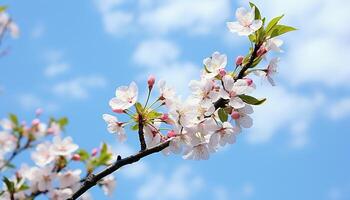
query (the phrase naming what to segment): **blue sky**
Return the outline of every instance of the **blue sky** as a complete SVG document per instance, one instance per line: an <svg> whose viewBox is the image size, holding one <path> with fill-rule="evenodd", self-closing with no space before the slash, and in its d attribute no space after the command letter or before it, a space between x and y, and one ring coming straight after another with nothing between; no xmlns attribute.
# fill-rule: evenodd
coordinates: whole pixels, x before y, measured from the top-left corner
<svg viewBox="0 0 350 200"><path fill-rule="evenodd" d="M44 107L46 116L67 116L71 120L66 132L82 147L90 149L99 145L101 141L106 141L114 146L116 153L126 154L137 151L136 134L129 132L129 141L123 145L117 143L113 135L108 134L101 115L109 111L108 102L113 95L116 87L136 80L141 88L149 74L155 74L158 79L165 79L185 96L189 80L198 78L202 60L216 50L228 54L230 67L237 55L245 54L248 46L245 38L229 33L224 22L234 19L234 11L240 5L248 6L246 1L235 2L228 0L110 0L12 1L6 0L1 3L9 6L9 11L21 29L21 37L16 40L5 39L2 48L10 47L10 53L0 59L0 88L0 114L4 116L11 111L24 119L31 120L37 107ZM285 43L276 87L270 87L258 79L256 96L268 98L268 103L255 109L253 128L245 131L239 136L236 144L211 156L210 160L197 162L184 160L179 156L154 155L135 165L116 174L118 184L113 198L147 200L151 199L188 200L192 199L243 200L265 199L336 200L350 199L350 135L350 86L348 82L350 71L347 61L350 52L349 41L350 28L344 25L349 17L350 2L343 0L328 1L324 0L287 0L281 1L259 0L255 2L264 15L270 18L285 13L284 23L301 29L284 37ZM107 199L99 189L93 189L94 199Z"/></svg>

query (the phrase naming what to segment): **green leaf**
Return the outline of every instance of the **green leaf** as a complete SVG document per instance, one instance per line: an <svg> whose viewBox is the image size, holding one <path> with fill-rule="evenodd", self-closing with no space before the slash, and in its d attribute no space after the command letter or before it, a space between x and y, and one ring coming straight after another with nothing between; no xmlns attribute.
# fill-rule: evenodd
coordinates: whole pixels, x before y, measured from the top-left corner
<svg viewBox="0 0 350 200"><path fill-rule="evenodd" d="M138 101L135 105L136 110L138 114L142 114L144 110L142 105L141 105Z"/></svg>
<svg viewBox="0 0 350 200"><path fill-rule="evenodd" d="M239 95L240 98L246 103L252 105L260 105L266 101L266 98L262 99L260 99L260 100L254 97L247 95Z"/></svg>
<svg viewBox="0 0 350 200"><path fill-rule="evenodd" d="M10 112L9 117L10 121L17 126L19 125L18 119L16 115L11 113Z"/></svg>
<svg viewBox="0 0 350 200"><path fill-rule="evenodd" d="M57 122L61 128L63 128L67 125L69 121L68 122L68 118L64 117L62 118L60 118Z"/></svg>
<svg viewBox="0 0 350 200"><path fill-rule="evenodd" d="M21 185L19 189L18 190L18 191L22 191L27 190L30 188L28 185L24 184L22 185Z"/></svg>
<svg viewBox="0 0 350 200"><path fill-rule="evenodd" d="M77 154L80 156L80 160L85 161L89 159L90 158L90 154L86 151L82 149L79 149L77 152Z"/></svg>
<svg viewBox="0 0 350 200"><path fill-rule="evenodd" d="M131 130L135 131L138 130L138 124L134 124L136 125L131 126Z"/></svg>
<svg viewBox="0 0 350 200"><path fill-rule="evenodd" d="M248 36L250 41L253 43L257 42L256 41L256 37L255 34L252 34Z"/></svg>
<svg viewBox="0 0 350 200"><path fill-rule="evenodd" d="M249 3L251 8L255 7L255 19L261 19L261 15L259 9L258 8L254 3L250 2Z"/></svg>
<svg viewBox="0 0 350 200"><path fill-rule="evenodd" d="M270 29L271 31L273 27L277 25L280 20L285 16L283 15L276 17L272 19L269 23L266 28L266 32L269 33Z"/></svg>
<svg viewBox="0 0 350 200"><path fill-rule="evenodd" d="M0 6L0 13L5 11L7 8L6 6Z"/></svg>
<svg viewBox="0 0 350 200"><path fill-rule="evenodd" d="M3 177L3 181L5 184L7 188L10 193L14 193L15 191L14 183L10 181L7 177Z"/></svg>
<svg viewBox="0 0 350 200"><path fill-rule="evenodd" d="M106 143L103 143L101 151L101 155L103 155L107 153L108 153L108 147Z"/></svg>
<svg viewBox="0 0 350 200"><path fill-rule="evenodd" d="M221 107L218 111L218 114L221 122L226 122L228 119L228 115L224 109L222 108Z"/></svg>
<svg viewBox="0 0 350 200"><path fill-rule="evenodd" d="M162 114L155 111L150 111L152 112L147 113L146 118L149 119L154 119L160 117Z"/></svg>
<svg viewBox="0 0 350 200"><path fill-rule="evenodd" d="M270 34L270 38L276 37L283 34L288 32L297 30L296 28L289 26L281 25L277 25L275 26L274 27L270 32L271 32Z"/></svg>

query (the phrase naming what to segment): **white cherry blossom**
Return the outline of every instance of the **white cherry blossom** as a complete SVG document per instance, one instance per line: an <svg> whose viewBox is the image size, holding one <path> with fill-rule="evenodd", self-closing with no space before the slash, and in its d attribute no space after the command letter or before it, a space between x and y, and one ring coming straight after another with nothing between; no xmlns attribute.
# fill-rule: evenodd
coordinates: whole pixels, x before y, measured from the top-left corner
<svg viewBox="0 0 350 200"><path fill-rule="evenodd" d="M35 190L42 191L47 191L52 189L53 187L52 183L57 174L53 173L52 172L52 167L48 166L41 168L36 168L36 167L31 169L31 173L32 173L30 177L31 187L33 191L37 191Z"/></svg>
<svg viewBox="0 0 350 200"><path fill-rule="evenodd" d="M249 81L242 79L235 81L234 80L231 76L227 75L222 78L224 88L222 88L220 92L222 98L230 100L229 101L229 105L236 109L241 108L245 106L244 102L239 97L239 95L249 93L254 90L254 85L249 85Z"/></svg>
<svg viewBox="0 0 350 200"><path fill-rule="evenodd" d="M223 122L213 134L211 135L209 143L213 148L217 147L218 145L223 146L224 146L227 144L232 144L235 142L236 136L239 132L241 130L237 127L233 127L229 122Z"/></svg>
<svg viewBox="0 0 350 200"><path fill-rule="evenodd" d="M193 80L190 82L189 86L192 92L192 96L196 99L198 99L199 103L205 108L210 108L213 104L213 102L217 101L219 98L219 94L216 88L215 82L209 79L203 79L199 81Z"/></svg>
<svg viewBox="0 0 350 200"><path fill-rule="evenodd" d="M236 22L227 22L227 26L230 31L236 33L237 31L238 35L244 36L247 36L253 33L259 29L262 25L262 20L255 20L255 7L254 7L249 11L242 7L241 7L236 10L236 17L238 21Z"/></svg>
<svg viewBox="0 0 350 200"><path fill-rule="evenodd" d="M49 194L50 200L65 200L69 198L70 198L73 193L73 191L69 188L65 188L67 189L57 189L51 190Z"/></svg>
<svg viewBox="0 0 350 200"><path fill-rule="evenodd" d="M116 186L116 181L113 175L109 175L107 176L100 181L99 183L101 186L104 192L104 194L110 196L113 192Z"/></svg>
<svg viewBox="0 0 350 200"><path fill-rule="evenodd" d="M252 118L248 115L253 113L253 109L251 105L245 105L244 107L239 109L235 110L232 111L231 116L235 121L237 125L237 126L245 128L249 128L252 126L253 122Z"/></svg>
<svg viewBox="0 0 350 200"><path fill-rule="evenodd" d="M119 122L117 118L117 117L107 114L103 114L103 116L102 116L104 120L107 124L107 130L111 133L116 133L120 142L125 142L127 138L127 136L123 127L123 123Z"/></svg>
<svg viewBox="0 0 350 200"><path fill-rule="evenodd" d="M135 82L131 82L129 86L122 86L117 88L115 93L116 97L112 98L109 103L109 104L113 111L118 112L122 112L127 109L134 105L137 101L138 95L138 88Z"/></svg>
<svg viewBox="0 0 350 200"><path fill-rule="evenodd" d="M75 170L70 170L63 172L58 173L57 177L59 181L60 188L65 188L73 186L78 183L79 183L80 179L80 174L83 172L79 169Z"/></svg>
<svg viewBox="0 0 350 200"><path fill-rule="evenodd" d="M211 57L206 58L203 60L203 64L204 64L207 71L208 72L203 75L207 78L213 78L219 74L221 70L225 68L227 64L227 57L225 54L221 54L218 52L214 52Z"/></svg>
<svg viewBox="0 0 350 200"><path fill-rule="evenodd" d="M256 75L267 79L269 83L273 86L275 86L276 85L272 77L277 73L278 64L279 60L279 58L273 58L269 63L266 69L267 70L259 70L254 72Z"/></svg>
<svg viewBox="0 0 350 200"><path fill-rule="evenodd" d="M17 138L13 135L6 131L0 131L0 152L6 153L11 151L15 149L16 148Z"/></svg>
<svg viewBox="0 0 350 200"><path fill-rule="evenodd" d="M170 107L176 98L176 94L174 89L170 87L167 86L166 81L162 80L161 79L158 83L159 90L160 96L159 100L160 99L166 106Z"/></svg>
<svg viewBox="0 0 350 200"><path fill-rule="evenodd" d="M55 160L55 155L53 154L51 150L51 145L53 145L49 142L45 142L38 145L37 144L36 151L33 152L31 156L33 161L35 162L35 164L41 167L42 167L50 163Z"/></svg>
<svg viewBox="0 0 350 200"><path fill-rule="evenodd" d="M272 38L267 40L265 45L264 45L267 51L271 51L270 50L277 52L281 52L283 51L279 48L283 45L283 40L276 38Z"/></svg>
<svg viewBox="0 0 350 200"><path fill-rule="evenodd" d="M62 140L60 136L55 136L53 139L53 143L51 147L51 151L52 151L54 155L61 156L69 156L80 147L77 145L73 143L73 139L71 137L67 137L63 139Z"/></svg>

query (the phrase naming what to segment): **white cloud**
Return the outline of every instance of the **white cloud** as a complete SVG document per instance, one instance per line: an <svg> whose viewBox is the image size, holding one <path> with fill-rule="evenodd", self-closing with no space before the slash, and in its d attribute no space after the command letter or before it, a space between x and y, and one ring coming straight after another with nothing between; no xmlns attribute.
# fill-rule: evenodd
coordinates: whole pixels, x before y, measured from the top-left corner
<svg viewBox="0 0 350 200"><path fill-rule="evenodd" d="M350 97L348 97L340 100L331 105L331 106L328 112L329 112L328 115L330 118L335 120L342 119L348 117L350 117Z"/></svg>
<svg viewBox="0 0 350 200"><path fill-rule="evenodd" d="M132 1L118 0L107 0L99 1L95 0L97 7L101 15L105 31L110 34L115 35L119 35L131 32L135 32L140 33L146 31L153 34L156 33L162 34L177 31L186 32L196 34L203 34L215 31L218 26L223 25L224 21L230 16L230 0L190 0L157 0L153 1L145 0ZM133 3L137 5L137 9L132 10L124 8Z"/></svg>
<svg viewBox="0 0 350 200"><path fill-rule="evenodd" d="M167 40L153 39L142 42L136 49L133 58L134 62L146 68L148 74L152 74L156 76L157 79L161 79L166 80L169 85L173 87L179 92L183 95L188 94L188 84L190 80L199 78L200 69L190 62L180 60L179 58L181 51L175 44ZM144 74L142 71L142 78L144 79Z"/></svg>
<svg viewBox="0 0 350 200"><path fill-rule="evenodd" d="M139 20L142 26L151 32L162 33L166 33L174 31L187 31L193 33L207 33L212 31L223 23L230 15L230 1L226 0L190 0L192 1L184 0L164 0L155 2L149 9L145 9L141 14Z"/></svg>
<svg viewBox="0 0 350 200"><path fill-rule="evenodd" d="M54 94L65 98L84 99L88 97L89 95L89 90L93 89L102 88L106 85L106 81L104 77L100 76L86 76L84 77L80 77L76 78L66 81L60 82L54 85L52 90Z"/></svg>
<svg viewBox="0 0 350 200"><path fill-rule="evenodd" d="M178 60L179 52L180 54L178 47L173 43L169 41L160 39L149 39L151 40L142 41L144 42L140 43L135 52L133 56L133 60L142 67L142 66L147 67L161 67L169 63L175 62L177 58Z"/></svg>
<svg viewBox="0 0 350 200"><path fill-rule="evenodd" d="M314 118L318 108L323 104L323 96L318 94L310 96L304 96L296 93L292 93L289 88L288 90L280 86L272 87L266 86L268 87L260 87L256 96L266 97L267 101L262 105L254 107L255 113L252 115L254 122L252 129L248 130L248 141L254 144L267 142L271 140L274 135L283 129L283 132L289 132L291 137L290 145L293 147L303 147L307 142L307 133L308 127Z"/></svg>
<svg viewBox="0 0 350 200"><path fill-rule="evenodd" d="M44 75L47 77L52 77L60 75L66 72L70 69L70 64L66 62L63 58L63 52L61 51L57 51L57 50L55 51L50 51L46 53L45 58L46 59L48 64L44 70Z"/></svg>
<svg viewBox="0 0 350 200"><path fill-rule="evenodd" d="M202 189L204 183L203 182L202 178L193 175L191 168L187 166L180 166L175 170L171 173L163 174L156 174L151 177L141 186L137 192L137 198L141 200L165 200L163 199L172 200L184 200L189 199L197 192Z"/></svg>
<svg viewBox="0 0 350 200"><path fill-rule="evenodd" d="M45 34L45 26L43 24L39 23L35 25L32 30L30 35L31 35L32 38L37 39L41 37Z"/></svg>
<svg viewBox="0 0 350 200"><path fill-rule="evenodd" d="M58 107L58 105L52 102L48 102L44 100L33 94L27 93L28 94L24 94L18 95L17 100L20 106L24 109L29 111L33 111L38 108L42 108L47 112L52 112L57 111Z"/></svg>

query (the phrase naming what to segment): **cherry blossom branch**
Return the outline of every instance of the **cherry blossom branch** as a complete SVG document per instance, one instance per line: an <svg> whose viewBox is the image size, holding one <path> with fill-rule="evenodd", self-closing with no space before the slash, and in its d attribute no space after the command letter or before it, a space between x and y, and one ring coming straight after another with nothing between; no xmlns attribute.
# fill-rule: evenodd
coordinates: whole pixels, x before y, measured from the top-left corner
<svg viewBox="0 0 350 200"><path fill-rule="evenodd" d="M139 150L142 151L146 150L147 147L146 144L144 136L143 127L144 126L143 122L143 118L141 114L139 114L138 117L138 122L139 120L138 127L138 132L141 149Z"/></svg>
<svg viewBox="0 0 350 200"><path fill-rule="evenodd" d="M236 80L239 79L243 78L245 76L245 72L251 67L254 61L257 56L257 53L259 49L261 46L261 44L255 44L254 47L254 49L249 59L249 62L245 65L243 67L239 73L236 79Z"/></svg>
<svg viewBox="0 0 350 200"><path fill-rule="evenodd" d="M145 149L144 151L140 151L139 153L132 155L123 159L119 156L114 164L108 167L102 171L96 174L90 174L82 184L81 187L67 200L74 200L81 196L83 194L88 190L97 184L100 180L109 175L113 173L123 166L128 165L134 163L147 156L161 151L169 146L170 142L171 141L167 141L149 149Z"/></svg>
<svg viewBox="0 0 350 200"><path fill-rule="evenodd" d="M9 165L14 158L23 151L29 148L30 146L31 141L28 139L25 145L21 147L20 145L22 137L20 136L17 141L16 148L12 153L8 159L3 163L4 164L0 166L0 170L1 170L8 165Z"/></svg>

